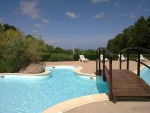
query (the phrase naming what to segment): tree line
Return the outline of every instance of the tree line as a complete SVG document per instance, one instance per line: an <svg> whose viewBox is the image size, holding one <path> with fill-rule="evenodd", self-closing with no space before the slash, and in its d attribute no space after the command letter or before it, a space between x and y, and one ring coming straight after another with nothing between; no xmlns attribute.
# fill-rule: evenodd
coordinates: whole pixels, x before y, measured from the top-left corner
<svg viewBox="0 0 150 113"><path fill-rule="evenodd" d="M107 46L108 49L113 52L118 52L123 49L129 47L141 47L145 48L150 49L150 15L146 20L142 15L141 18L138 19L134 24L135 25L128 26L130 27L124 29L122 33L118 34L115 38L109 40Z"/></svg>

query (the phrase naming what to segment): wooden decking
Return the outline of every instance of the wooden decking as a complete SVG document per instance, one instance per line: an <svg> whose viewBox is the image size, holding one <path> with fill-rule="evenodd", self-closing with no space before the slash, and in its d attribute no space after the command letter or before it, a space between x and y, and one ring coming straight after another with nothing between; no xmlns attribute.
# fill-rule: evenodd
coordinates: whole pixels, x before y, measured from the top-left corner
<svg viewBox="0 0 150 113"><path fill-rule="evenodd" d="M126 70L119 70L115 69L117 70L112 70L112 97L114 104L116 101L118 96L119 97L150 97L150 86L140 77L134 73L130 71ZM106 73L106 77L108 81L109 84L109 77Z"/></svg>

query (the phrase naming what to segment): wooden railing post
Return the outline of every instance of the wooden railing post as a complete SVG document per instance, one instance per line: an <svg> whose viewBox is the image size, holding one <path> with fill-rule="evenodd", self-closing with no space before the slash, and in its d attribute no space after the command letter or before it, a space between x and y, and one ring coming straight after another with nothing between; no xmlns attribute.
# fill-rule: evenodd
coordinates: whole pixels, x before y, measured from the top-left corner
<svg viewBox="0 0 150 113"><path fill-rule="evenodd" d="M97 53L98 54L96 50L96 75L98 75L97 69L98 71L98 65L97 67L98 63L98 60L97 55L98 57Z"/></svg>
<svg viewBox="0 0 150 113"><path fill-rule="evenodd" d="M119 68L121 71L121 62L122 64L121 58L122 52L120 52L119 56L120 54L119 61Z"/></svg>
<svg viewBox="0 0 150 113"><path fill-rule="evenodd" d="M112 98L113 95L112 90L112 57L110 57L109 64L109 70L110 76L109 80L110 84L109 82L110 86L109 85L110 89L109 87L110 90L109 100L112 101L113 96Z"/></svg>
<svg viewBox="0 0 150 113"><path fill-rule="evenodd" d="M99 75L101 75L101 67L100 56L101 50L99 48L99 55L98 53L99 63Z"/></svg>
<svg viewBox="0 0 150 113"><path fill-rule="evenodd" d="M103 81L106 81L105 70L105 51L103 49Z"/></svg>
<svg viewBox="0 0 150 113"><path fill-rule="evenodd" d="M112 59L113 55L108 49L101 47L97 49L97 51L99 54L98 55L99 59L97 59L98 62L97 62L97 66L98 68L98 63L99 63L99 69L100 71L100 67L101 65L100 64L104 64L103 65L103 81L106 81L107 79L109 86L109 91L110 89L109 96L109 100L113 101L111 100L113 100L112 85ZM107 52L109 56L109 70L107 67L105 63L105 52ZM103 49L103 61L100 60L100 51L102 51ZM106 76L106 72L107 70L108 77Z"/></svg>
<svg viewBox="0 0 150 113"><path fill-rule="evenodd" d="M137 69L137 75L140 76L140 50L138 50L138 56Z"/></svg>
<svg viewBox="0 0 150 113"><path fill-rule="evenodd" d="M127 70L129 70L129 48L127 51Z"/></svg>

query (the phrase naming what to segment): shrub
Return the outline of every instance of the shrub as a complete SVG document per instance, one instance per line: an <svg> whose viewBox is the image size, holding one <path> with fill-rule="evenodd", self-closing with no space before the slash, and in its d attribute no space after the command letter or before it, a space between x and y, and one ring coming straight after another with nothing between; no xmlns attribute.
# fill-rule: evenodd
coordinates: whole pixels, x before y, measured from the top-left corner
<svg viewBox="0 0 150 113"><path fill-rule="evenodd" d="M49 60L51 56L51 54L49 53L42 53L41 56L41 60L39 61L49 61Z"/></svg>
<svg viewBox="0 0 150 113"><path fill-rule="evenodd" d="M13 67L7 62L2 59L0 61L1 66L0 64L0 72L12 72L13 71Z"/></svg>
<svg viewBox="0 0 150 113"><path fill-rule="evenodd" d="M0 45L1 51L0 58L4 60L1 61L5 67L2 67L0 71L1 72L16 72L20 70L20 69L25 67L29 65L29 64L33 62L37 62L41 60L41 53L44 48L45 50L45 45L43 41L41 39L33 38L35 37L30 37L26 38L24 34L22 32L18 31L13 32L7 31L8 32L4 32L2 36L0 42L2 43L3 41L3 44Z"/></svg>
<svg viewBox="0 0 150 113"><path fill-rule="evenodd" d="M52 54L51 55L51 56L49 60L50 61L72 61L73 60L73 56L71 55L66 54L62 53L54 53Z"/></svg>

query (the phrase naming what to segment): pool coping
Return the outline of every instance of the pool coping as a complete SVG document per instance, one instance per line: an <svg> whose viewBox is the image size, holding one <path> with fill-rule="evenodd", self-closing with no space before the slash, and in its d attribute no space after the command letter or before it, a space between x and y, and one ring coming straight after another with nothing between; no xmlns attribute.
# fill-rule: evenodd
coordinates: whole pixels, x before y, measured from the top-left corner
<svg viewBox="0 0 150 113"><path fill-rule="evenodd" d="M0 73L0 77L10 75L8 76L14 75L18 75L19 77L22 76L44 76L50 73L50 71L46 70L44 71L46 72L36 74L32 74L20 73Z"/></svg>
<svg viewBox="0 0 150 113"><path fill-rule="evenodd" d="M42 113L62 113L71 109L77 107L81 105L83 105L94 102L108 100L108 97L106 93L101 93L103 94L95 94L91 95L83 96L76 98L65 101L57 104L43 111Z"/></svg>
<svg viewBox="0 0 150 113"><path fill-rule="evenodd" d="M73 71L79 74L81 74L89 76L97 76L94 74L82 73L81 70L84 69L80 66L76 66L77 68Z"/></svg>

